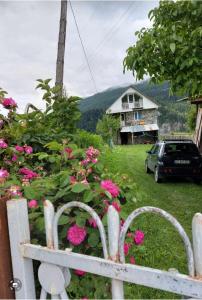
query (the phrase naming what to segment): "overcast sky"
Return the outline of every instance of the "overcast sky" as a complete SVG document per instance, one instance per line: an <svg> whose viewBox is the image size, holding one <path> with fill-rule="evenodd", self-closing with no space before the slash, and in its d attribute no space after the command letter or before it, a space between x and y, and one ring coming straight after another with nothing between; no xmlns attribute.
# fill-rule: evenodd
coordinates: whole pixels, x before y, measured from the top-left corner
<svg viewBox="0 0 202 300"><path fill-rule="evenodd" d="M49 78L55 79L55 74L60 11L60 1L0 1L0 86L7 90L8 94L18 102L19 111L23 111L26 104L30 102L41 108L43 107L43 103L40 99L40 92L35 90L36 83L36 79L40 78L44 79ZM142 1L72 1L72 4L89 61L91 67L98 91L102 91L112 86L116 86L134 82L133 76L129 72L123 75L123 67L122 62L127 48L135 42L134 32L142 28L151 26L148 16L149 11L158 5L158 1ZM68 15L64 83L69 94L78 95L84 97L96 93L87 65L82 49L70 7L68 5Z"/></svg>

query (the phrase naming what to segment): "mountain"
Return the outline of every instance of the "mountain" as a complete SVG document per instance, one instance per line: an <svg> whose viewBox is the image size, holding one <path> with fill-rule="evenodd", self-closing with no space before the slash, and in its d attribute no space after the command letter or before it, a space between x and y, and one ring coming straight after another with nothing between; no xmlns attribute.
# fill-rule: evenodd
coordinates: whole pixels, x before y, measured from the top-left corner
<svg viewBox="0 0 202 300"><path fill-rule="evenodd" d="M186 130L186 114L189 108L189 104L185 101L186 102L176 102L180 99L184 97L184 96L169 95L169 83L165 82L161 84L152 84L148 81L144 81L134 85L130 85L122 87L113 87L101 92L86 98L82 99L79 104L79 108L82 114L81 119L79 123L79 127L88 131L95 132L98 119L102 118L102 116L105 112L108 107L118 98L130 87L134 87L138 91L148 97L154 100L159 106L159 110L160 114L159 119L159 124L162 128L166 123L171 130L175 130L177 125L177 130Z"/></svg>

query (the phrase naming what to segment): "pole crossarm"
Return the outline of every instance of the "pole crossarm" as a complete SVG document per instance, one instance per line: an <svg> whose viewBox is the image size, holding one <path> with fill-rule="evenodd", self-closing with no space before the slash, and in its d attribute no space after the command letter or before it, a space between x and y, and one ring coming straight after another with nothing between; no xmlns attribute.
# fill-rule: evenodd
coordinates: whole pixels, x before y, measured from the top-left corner
<svg viewBox="0 0 202 300"><path fill-rule="evenodd" d="M24 244L20 245L22 257L37 260L48 263L57 265L61 267L65 267L74 269L78 269L97 275L145 286L175 293L201 299L202 297L202 280L197 279L187 275L154 269L152 268L129 264L123 264L104 259L71 252L66 250L55 250L36 245L28 244Z"/></svg>

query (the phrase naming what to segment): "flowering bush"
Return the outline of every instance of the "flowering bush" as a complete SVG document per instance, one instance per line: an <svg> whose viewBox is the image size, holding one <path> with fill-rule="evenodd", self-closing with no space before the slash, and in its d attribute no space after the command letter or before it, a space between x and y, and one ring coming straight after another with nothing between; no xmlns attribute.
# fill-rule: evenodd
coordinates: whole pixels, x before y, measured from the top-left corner
<svg viewBox="0 0 202 300"><path fill-rule="evenodd" d="M39 118L38 113L32 113L27 116L21 116L16 114L15 110L17 106L10 102L8 119L4 118L4 127L0 141L0 160L1 164L0 175L0 196L5 196L17 199L22 196L28 199L29 217L31 225L31 232L32 242L45 245L46 241L45 237L43 211L43 203L44 199L50 199L56 208L72 200L80 201L89 205L96 211L102 220L103 223L106 227L106 214L109 204L113 205L120 214L122 220L121 225L123 225L125 216L122 206L128 201L134 201L135 193L138 194L136 183L131 183L127 175L111 174L104 167L101 162L102 155L99 150L90 145L87 149L80 149L69 136L65 136L63 131L56 130L57 140L39 139L29 135L33 126L34 119L37 115L37 129L41 126L46 134L49 133L48 126L44 127L44 117ZM65 211L59 222L60 249L65 249L69 245L76 252L91 255L102 256L102 247L96 222L86 211L76 209ZM72 297L77 298L87 297L91 298L109 298L110 282L106 279L93 276L81 270L75 270L73 273L73 279L68 290ZM144 240L144 234L139 230L133 231L128 233L124 247L124 251L128 261L132 263L138 262L138 257L134 256L134 249L140 248ZM11 131L14 127L18 133L22 127L22 119L27 120L26 127L23 127L21 137L15 138ZM1 99L1 105L6 104ZM54 135L50 134L50 138ZM77 283L81 280L81 284Z"/></svg>

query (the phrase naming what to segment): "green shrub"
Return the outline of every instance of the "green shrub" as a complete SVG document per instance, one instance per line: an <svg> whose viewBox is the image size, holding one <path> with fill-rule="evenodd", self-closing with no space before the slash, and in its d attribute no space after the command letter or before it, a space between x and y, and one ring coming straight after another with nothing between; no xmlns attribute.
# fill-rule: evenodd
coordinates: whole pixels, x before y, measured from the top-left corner
<svg viewBox="0 0 202 300"><path fill-rule="evenodd" d="M98 149L102 149L104 145L104 142L102 137L96 134L90 133L84 130L79 130L77 135L75 139L75 141L79 147L83 148L87 148L91 146L92 146Z"/></svg>

